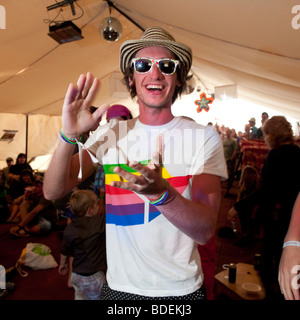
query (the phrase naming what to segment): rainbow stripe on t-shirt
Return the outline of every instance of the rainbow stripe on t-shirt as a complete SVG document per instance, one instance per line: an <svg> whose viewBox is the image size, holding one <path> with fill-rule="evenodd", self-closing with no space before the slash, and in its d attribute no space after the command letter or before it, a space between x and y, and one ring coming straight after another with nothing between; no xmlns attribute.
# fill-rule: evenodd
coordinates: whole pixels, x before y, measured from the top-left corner
<svg viewBox="0 0 300 320"><path fill-rule="evenodd" d="M140 175L140 173L134 170L125 164L111 164L107 165L104 165L105 176L106 210L106 223L121 226L131 226L138 225L150 222L162 213L153 205L149 205L149 201L145 202L144 197L137 194L131 191L113 187L109 184L113 181L121 181L121 177L113 172L114 168L119 166L133 174ZM162 168L162 177L168 181L181 195L188 185L191 176L172 177L168 172L164 166ZM140 161L141 164L147 165L150 161Z"/></svg>

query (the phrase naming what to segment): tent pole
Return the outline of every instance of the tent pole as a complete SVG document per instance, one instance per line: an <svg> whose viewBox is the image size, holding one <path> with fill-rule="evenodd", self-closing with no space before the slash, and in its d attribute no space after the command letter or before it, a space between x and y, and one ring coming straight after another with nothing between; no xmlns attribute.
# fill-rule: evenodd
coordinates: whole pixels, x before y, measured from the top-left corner
<svg viewBox="0 0 300 320"><path fill-rule="evenodd" d="M28 116L26 113L26 126L25 141L25 148L26 162L28 159L28 153L27 155L28 149Z"/></svg>

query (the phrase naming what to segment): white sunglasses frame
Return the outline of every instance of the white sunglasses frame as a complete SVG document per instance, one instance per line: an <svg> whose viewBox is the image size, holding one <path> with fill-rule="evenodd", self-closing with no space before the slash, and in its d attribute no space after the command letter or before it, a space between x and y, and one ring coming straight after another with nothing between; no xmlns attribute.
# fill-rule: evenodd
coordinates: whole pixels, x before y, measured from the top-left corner
<svg viewBox="0 0 300 320"><path fill-rule="evenodd" d="M177 66L181 65L180 64L180 61L178 60L167 58L157 59L142 57L138 57L140 58L133 58L131 61L131 66L132 64L134 65L134 69L136 73L141 74L145 74L152 71L152 69L155 62L157 66L161 73L165 75L172 75L176 72ZM138 60L142 60L140 59L145 59L151 61L152 64L149 70L145 72L140 72L136 70L136 66L135 62ZM173 72L171 73L165 73L161 70L159 66L159 62L161 61L164 60L171 61L175 63L175 67Z"/></svg>

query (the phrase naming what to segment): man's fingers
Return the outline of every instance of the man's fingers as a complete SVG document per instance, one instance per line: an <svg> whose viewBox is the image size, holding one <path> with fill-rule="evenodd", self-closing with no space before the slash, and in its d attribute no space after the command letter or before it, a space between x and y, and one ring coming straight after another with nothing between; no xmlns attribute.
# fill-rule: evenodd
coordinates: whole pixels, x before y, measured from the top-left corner
<svg viewBox="0 0 300 320"><path fill-rule="evenodd" d="M65 96L64 105L69 105L75 100L78 93L78 91L76 87L71 83L69 85Z"/></svg>
<svg viewBox="0 0 300 320"><path fill-rule="evenodd" d="M78 90L76 98L77 100L82 99L84 99L88 101L92 101L98 89L99 85L99 80L93 76L89 71L87 75L81 74L78 79L77 84L77 88Z"/></svg>
<svg viewBox="0 0 300 320"><path fill-rule="evenodd" d="M85 85L82 91L82 98L89 102L92 102L98 90L100 83L99 79L95 77L90 73L88 73L86 79Z"/></svg>
<svg viewBox="0 0 300 320"><path fill-rule="evenodd" d="M133 174L120 167L116 167L114 170L114 172L120 176L122 178L128 181L128 183L138 185L143 185L148 183L148 182L143 175L139 175ZM135 168L137 167L134 167L130 165L130 167ZM136 164L139 165L144 166L138 163Z"/></svg>
<svg viewBox="0 0 300 320"><path fill-rule="evenodd" d="M109 105L108 104L104 104L97 108L97 109L92 115L93 118L95 122L99 122L99 121L104 113L106 112L109 107Z"/></svg>
<svg viewBox="0 0 300 320"><path fill-rule="evenodd" d="M144 177L146 183L155 181L155 175L156 173L152 170L154 170L156 165L153 164L149 166L142 165L141 163L135 161L131 161L129 164L129 166L141 174L142 177Z"/></svg>
<svg viewBox="0 0 300 320"><path fill-rule="evenodd" d="M157 138L156 150L153 154L152 156L152 160L154 164L160 167L162 166L162 162L163 146L163 136L161 133Z"/></svg>
<svg viewBox="0 0 300 320"><path fill-rule="evenodd" d="M81 74L78 79L77 82L77 90L78 90L77 94L76 99L81 99L82 97L82 91L85 85L86 81L86 76L83 74Z"/></svg>

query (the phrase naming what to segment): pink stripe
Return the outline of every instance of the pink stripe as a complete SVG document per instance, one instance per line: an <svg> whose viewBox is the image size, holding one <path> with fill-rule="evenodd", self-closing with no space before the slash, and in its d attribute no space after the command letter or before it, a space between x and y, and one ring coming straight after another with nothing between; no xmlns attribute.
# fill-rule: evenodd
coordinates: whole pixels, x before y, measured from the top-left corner
<svg viewBox="0 0 300 320"><path fill-rule="evenodd" d="M111 204L126 205L137 204L144 203L144 201L139 197L136 194L132 193L124 195L125 194L116 194L114 193L113 195L107 194L106 197L106 204Z"/></svg>

